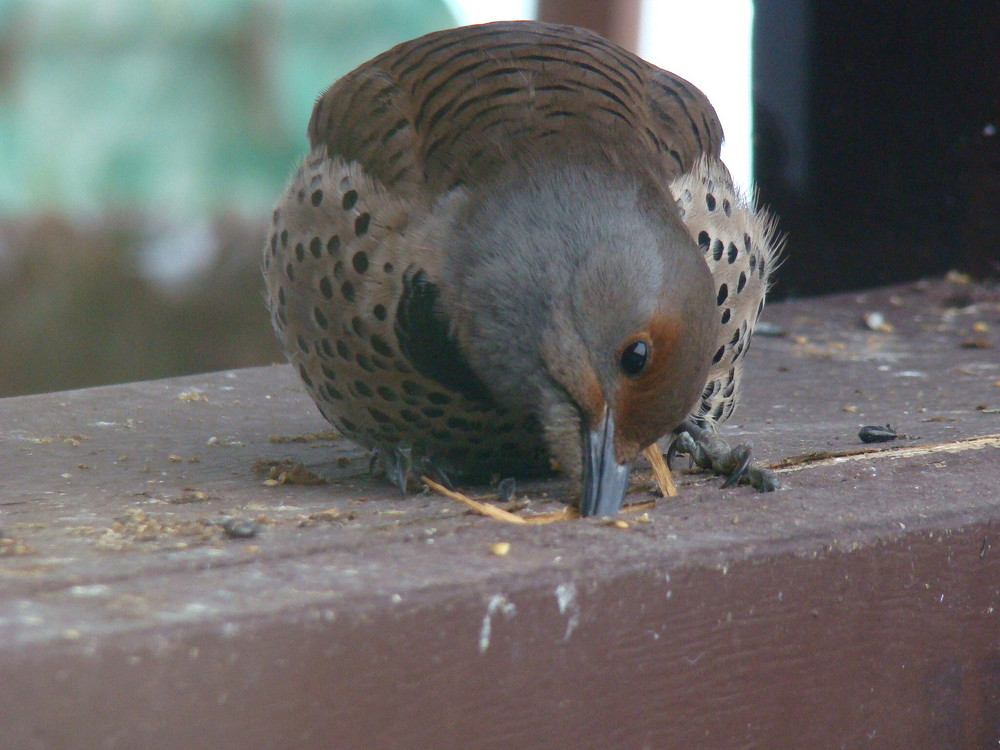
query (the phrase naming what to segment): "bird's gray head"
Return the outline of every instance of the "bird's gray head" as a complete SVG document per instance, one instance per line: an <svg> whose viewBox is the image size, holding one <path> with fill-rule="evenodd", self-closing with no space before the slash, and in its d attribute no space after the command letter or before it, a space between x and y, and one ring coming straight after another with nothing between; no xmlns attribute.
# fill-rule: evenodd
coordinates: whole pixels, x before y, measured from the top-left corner
<svg viewBox="0 0 1000 750"><path fill-rule="evenodd" d="M626 491L629 469L640 451L682 422L704 388L714 346L715 303L711 275L701 253L676 214L670 193L614 172L571 166L534 172L512 188L490 190L488 199L468 213L462 243L473 249L461 273L470 324L459 332L476 367L499 398L535 411L543 427L551 454L567 472L582 470L583 484L580 508L583 515L606 515L618 511Z"/></svg>

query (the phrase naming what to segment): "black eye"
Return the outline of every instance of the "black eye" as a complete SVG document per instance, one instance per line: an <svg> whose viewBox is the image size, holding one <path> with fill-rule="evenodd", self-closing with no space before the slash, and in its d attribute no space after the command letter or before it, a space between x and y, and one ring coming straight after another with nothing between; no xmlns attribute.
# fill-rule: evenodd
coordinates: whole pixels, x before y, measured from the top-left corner
<svg viewBox="0 0 1000 750"><path fill-rule="evenodd" d="M626 345L622 351L620 359L620 365L622 369L627 375L636 376L640 374L646 365L648 357L649 348L646 342L642 340L637 340Z"/></svg>

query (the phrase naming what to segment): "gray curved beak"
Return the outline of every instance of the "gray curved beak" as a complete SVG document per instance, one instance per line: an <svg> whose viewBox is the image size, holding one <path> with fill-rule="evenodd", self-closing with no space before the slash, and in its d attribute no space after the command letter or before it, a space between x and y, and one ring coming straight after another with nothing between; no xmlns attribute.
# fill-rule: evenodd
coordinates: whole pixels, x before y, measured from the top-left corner
<svg viewBox="0 0 1000 750"><path fill-rule="evenodd" d="M617 461L614 444L615 426L611 411L606 407L601 421L595 429L585 431L583 437L584 469L583 490L579 508L581 516L602 516L616 514L621 507L628 484L628 478L632 466L631 462L622 464Z"/></svg>

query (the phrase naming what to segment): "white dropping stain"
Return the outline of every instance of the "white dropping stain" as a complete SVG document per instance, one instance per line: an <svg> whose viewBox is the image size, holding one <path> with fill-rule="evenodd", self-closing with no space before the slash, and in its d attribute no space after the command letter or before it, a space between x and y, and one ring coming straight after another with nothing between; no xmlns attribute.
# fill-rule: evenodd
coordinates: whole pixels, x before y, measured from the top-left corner
<svg viewBox="0 0 1000 750"><path fill-rule="evenodd" d="M200 617L210 612L214 609L206 603L202 602L188 602L181 608L181 616L185 616Z"/></svg>
<svg viewBox="0 0 1000 750"><path fill-rule="evenodd" d="M560 614L567 616L566 630L563 637L564 641L568 641L572 633L579 624L580 614L580 610L579 603L577 599L577 588L575 583L571 581L569 582L560 584L556 587L555 594Z"/></svg>
<svg viewBox="0 0 1000 750"><path fill-rule="evenodd" d="M488 604L486 613L481 624L478 646L480 654L484 654L489 647L490 643L492 627L492 619L495 613L500 612L504 617L510 619L516 612L516 606L511 602L502 594L495 594L490 600Z"/></svg>
<svg viewBox="0 0 1000 750"><path fill-rule="evenodd" d="M73 586L69 589L69 593L73 596L78 597L95 597L107 595L111 590L107 585L99 584L92 585L79 585Z"/></svg>

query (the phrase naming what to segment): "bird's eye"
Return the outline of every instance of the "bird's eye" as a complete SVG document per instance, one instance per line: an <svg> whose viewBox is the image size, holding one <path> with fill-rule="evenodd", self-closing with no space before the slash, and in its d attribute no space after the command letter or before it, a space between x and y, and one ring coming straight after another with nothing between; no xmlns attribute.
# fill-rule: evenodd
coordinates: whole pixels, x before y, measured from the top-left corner
<svg viewBox="0 0 1000 750"><path fill-rule="evenodd" d="M625 374L632 376L637 376L642 372L647 363L649 351L649 347L645 340L635 340L626 345L621 352L620 361L620 365Z"/></svg>

